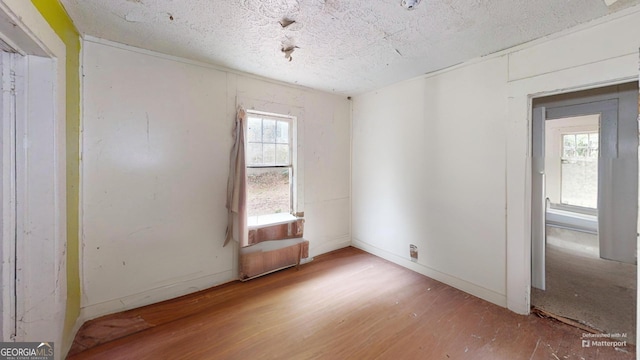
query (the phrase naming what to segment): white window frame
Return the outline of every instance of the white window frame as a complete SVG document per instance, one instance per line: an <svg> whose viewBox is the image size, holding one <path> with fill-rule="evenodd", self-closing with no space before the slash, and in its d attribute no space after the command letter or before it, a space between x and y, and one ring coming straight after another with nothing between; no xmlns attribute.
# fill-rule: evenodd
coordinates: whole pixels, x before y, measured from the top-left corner
<svg viewBox="0 0 640 360"><path fill-rule="evenodd" d="M246 131L248 131L248 119L251 117L269 118L277 121L287 121L289 124L289 165L250 165L248 159L248 148L249 142L247 134L245 134L245 144L246 168L268 168L289 168L290 200L290 207L289 212L285 213L248 216L248 228L256 228L268 225L272 225L289 222L296 219L296 215L298 207L296 201L297 199L298 185L299 180L297 172L298 154L298 143L297 139L298 127L298 120L296 116L253 110L246 110L247 118Z"/></svg>

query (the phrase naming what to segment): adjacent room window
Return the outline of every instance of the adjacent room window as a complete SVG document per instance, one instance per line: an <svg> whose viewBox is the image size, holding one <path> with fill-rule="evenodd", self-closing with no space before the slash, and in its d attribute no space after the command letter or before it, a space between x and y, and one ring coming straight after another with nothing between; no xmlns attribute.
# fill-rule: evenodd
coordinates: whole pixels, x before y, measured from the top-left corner
<svg viewBox="0 0 640 360"><path fill-rule="evenodd" d="M587 132L583 133L562 134L561 180L561 203L570 205L597 209L598 165L599 136L598 132Z"/></svg>
<svg viewBox="0 0 640 360"><path fill-rule="evenodd" d="M292 162L293 154L292 138L294 122L293 118L282 116L266 115L248 112L248 122L246 139L247 192L248 214L250 218L266 215L281 214L292 214L292 186L294 179Z"/></svg>

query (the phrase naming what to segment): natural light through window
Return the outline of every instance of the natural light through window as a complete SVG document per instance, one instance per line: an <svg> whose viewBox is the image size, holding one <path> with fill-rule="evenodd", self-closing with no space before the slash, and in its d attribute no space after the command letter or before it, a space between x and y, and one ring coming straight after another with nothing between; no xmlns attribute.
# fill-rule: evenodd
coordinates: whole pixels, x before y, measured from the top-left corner
<svg viewBox="0 0 640 360"><path fill-rule="evenodd" d="M563 204L597 209L598 168L599 132L589 132L585 133L563 134L562 139L561 176L561 203Z"/></svg>
<svg viewBox="0 0 640 360"><path fill-rule="evenodd" d="M250 113L248 119L246 155L247 173L248 217L276 214L290 214L292 209L292 199L291 192L293 179L292 162L292 118L269 116Z"/></svg>

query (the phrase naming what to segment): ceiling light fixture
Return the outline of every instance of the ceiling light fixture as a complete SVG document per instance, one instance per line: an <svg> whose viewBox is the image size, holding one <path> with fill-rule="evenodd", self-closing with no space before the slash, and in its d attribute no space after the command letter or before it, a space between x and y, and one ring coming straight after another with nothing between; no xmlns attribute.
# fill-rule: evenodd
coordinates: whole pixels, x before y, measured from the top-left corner
<svg viewBox="0 0 640 360"><path fill-rule="evenodd" d="M401 4L405 9L409 10L413 10L421 1L422 0L402 0L401 3Z"/></svg>

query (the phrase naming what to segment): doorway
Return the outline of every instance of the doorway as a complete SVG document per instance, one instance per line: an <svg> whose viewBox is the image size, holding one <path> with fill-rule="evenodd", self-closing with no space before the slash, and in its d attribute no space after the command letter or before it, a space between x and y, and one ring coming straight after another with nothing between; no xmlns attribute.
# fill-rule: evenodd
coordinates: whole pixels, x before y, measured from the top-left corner
<svg viewBox="0 0 640 360"><path fill-rule="evenodd" d="M622 339L635 344L636 283L637 269L636 249L638 202L638 83L620 85L536 99L533 103L532 196L532 280L531 303L533 307L546 313L571 320L602 333L624 335Z"/></svg>

